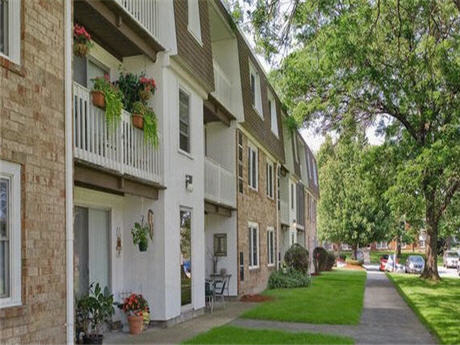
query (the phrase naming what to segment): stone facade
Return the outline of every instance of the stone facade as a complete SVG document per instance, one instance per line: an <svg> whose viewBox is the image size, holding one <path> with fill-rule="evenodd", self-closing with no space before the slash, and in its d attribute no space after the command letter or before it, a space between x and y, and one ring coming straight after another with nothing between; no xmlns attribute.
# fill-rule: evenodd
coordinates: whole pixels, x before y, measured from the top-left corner
<svg viewBox="0 0 460 345"><path fill-rule="evenodd" d="M64 14L64 3L60 1L22 1L21 63L17 66L5 58L0 58L0 159L20 164L22 173L21 190L21 206L22 306L0 309L0 344L33 343L65 343L65 307L66 303L65 266L65 220L64 133L64 38L63 30Z"/></svg>
<svg viewBox="0 0 460 345"><path fill-rule="evenodd" d="M258 147L258 190L251 189L248 183L248 137L242 133L243 139L243 193L238 192L237 198L238 220L238 260L240 260L240 253L243 252L244 264L244 278L242 281L238 276L238 294L241 295L258 293L262 291L266 288L269 274L276 269L277 257L277 225L276 182L274 188L275 198L272 199L267 196L266 189L266 169L267 155ZM249 222L257 223L259 230L259 267L255 269L249 269L249 243L248 226ZM267 231L267 227L273 227L275 235L275 264L272 268L268 266ZM240 267L240 261L238 261L238 267Z"/></svg>

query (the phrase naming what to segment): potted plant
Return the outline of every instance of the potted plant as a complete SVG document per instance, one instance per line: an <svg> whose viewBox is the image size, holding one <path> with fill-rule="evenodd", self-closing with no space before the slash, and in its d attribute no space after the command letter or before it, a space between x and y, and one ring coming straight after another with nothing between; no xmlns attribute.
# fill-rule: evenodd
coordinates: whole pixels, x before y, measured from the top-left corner
<svg viewBox="0 0 460 345"><path fill-rule="evenodd" d="M141 294L132 293L130 296L125 299L121 307L121 308L127 315L129 325L130 333L133 334L137 334L141 333L143 329L144 319L144 313L148 313L148 304Z"/></svg>
<svg viewBox="0 0 460 345"><path fill-rule="evenodd" d="M134 245L138 245L139 249L141 252L145 252L147 250L148 246L148 240L147 236L150 234L149 227L146 223L145 225L142 218L141 223L136 222L133 227L131 231L133 237L133 241Z"/></svg>
<svg viewBox="0 0 460 345"><path fill-rule="evenodd" d="M132 109L132 120L133 126L139 129L143 129L144 127L144 119L145 105L143 104L139 101L138 101L133 104Z"/></svg>
<svg viewBox="0 0 460 345"><path fill-rule="evenodd" d="M144 102L147 102L154 93L156 89L156 83L154 79L152 78L148 78L142 75L139 79L139 87L140 85L139 91L139 95L140 99Z"/></svg>
<svg viewBox="0 0 460 345"><path fill-rule="evenodd" d="M123 96L119 89L114 85L110 82L108 74L103 77L99 77L92 79L94 83L92 92L91 92L93 104L100 108L105 109L105 114L108 125L118 124L121 119L121 114L123 106L122 99L123 101Z"/></svg>
<svg viewBox="0 0 460 345"><path fill-rule="evenodd" d="M92 41L91 40L91 36L86 30L84 27L78 24L74 24L74 31L73 35L74 39L74 43L73 47L74 55L81 57L85 57L87 54L89 50L93 45Z"/></svg>
<svg viewBox="0 0 460 345"><path fill-rule="evenodd" d="M76 300L76 315L75 315L77 335L77 342L81 341L85 344L102 344L103 340L102 327L104 323L110 320L114 312L113 303L113 295L108 293L108 291L103 292L98 282L95 286L91 284L89 289L89 293L82 296Z"/></svg>
<svg viewBox="0 0 460 345"><path fill-rule="evenodd" d="M123 105L125 110L132 113L133 111L133 107L136 102L141 101L139 94L140 86L139 78L136 74L121 71L117 82L115 83L123 95Z"/></svg>

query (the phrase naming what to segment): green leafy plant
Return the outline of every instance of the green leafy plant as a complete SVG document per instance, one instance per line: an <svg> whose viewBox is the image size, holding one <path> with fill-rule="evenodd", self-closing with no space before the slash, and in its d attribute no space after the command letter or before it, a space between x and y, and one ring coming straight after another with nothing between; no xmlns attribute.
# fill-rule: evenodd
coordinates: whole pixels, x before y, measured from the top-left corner
<svg viewBox="0 0 460 345"><path fill-rule="evenodd" d="M151 108L141 102L135 102L133 105L133 113L135 113L143 116L144 120L144 140L149 143L155 147L159 146L158 145L158 126L156 114L154 112Z"/></svg>
<svg viewBox="0 0 460 345"><path fill-rule="evenodd" d="M147 250L148 244L148 238L150 231L149 232L149 227L146 223L145 225L142 218L141 223L136 222L133 227L131 231L133 238L133 244L139 246L140 251L144 251Z"/></svg>
<svg viewBox="0 0 460 345"><path fill-rule="evenodd" d="M114 312L113 303L113 295L109 293L107 287L103 291L99 283L92 283L89 288L89 293L88 293L76 299L76 312L75 316L76 320L77 338L82 331L87 336L102 334L102 327L104 323L110 320Z"/></svg>
<svg viewBox="0 0 460 345"><path fill-rule="evenodd" d="M334 254L330 252L328 252L325 265L325 270L327 271L331 271L336 261L336 258Z"/></svg>
<svg viewBox="0 0 460 345"><path fill-rule="evenodd" d="M92 79L93 83L94 81L93 90L100 91L104 93L106 106L105 113L106 119L109 126L110 127L118 125L121 119L121 115L123 107L123 95L119 89L113 84L109 80L108 74L103 77L99 77Z"/></svg>
<svg viewBox="0 0 460 345"><path fill-rule="evenodd" d="M328 253L323 247L316 247L313 252L313 260L315 268L315 273L319 273L326 270L326 268Z"/></svg>
<svg viewBox="0 0 460 345"><path fill-rule="evenodd" d="M289 249L286 253L284 257L284 261L288 267L300 272L305 273L309 272L308 271L309 257L308 250L307 250L299 244L295 243Z"/></svg>
<svg viewBox="0 0 460 345"><path fill-rule="evenodd" d="M125 110L132 113L133 111L133 107L135 103L141 101L139 94L139 90L141 89L141 85L138 76L132 73L120 72L119 80L115 83L123 94L123 105Z"/></svg>
<svg viewBox="0 0 460 345"><path fill-rule="evenodd" d="M289 267L285 272L281 271L276 271L272 272L269 278L268 283L268 288L270 289L285 288L289 288L306 287L310 285L311 279L306 273L298 271Z"/></svg>

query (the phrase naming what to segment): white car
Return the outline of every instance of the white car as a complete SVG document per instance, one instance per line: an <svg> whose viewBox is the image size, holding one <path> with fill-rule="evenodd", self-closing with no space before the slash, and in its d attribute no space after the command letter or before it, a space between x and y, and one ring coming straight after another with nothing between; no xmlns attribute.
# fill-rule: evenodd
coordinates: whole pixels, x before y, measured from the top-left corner
<svg viewBox="0 0 460 345"><path fill-rule="evenodd" d="M459 260L459 256L458 252L454 251L445 251L444 255L443 256L443 266L447 268L451 267L452 268L457 268L457 265Z"/></svg>

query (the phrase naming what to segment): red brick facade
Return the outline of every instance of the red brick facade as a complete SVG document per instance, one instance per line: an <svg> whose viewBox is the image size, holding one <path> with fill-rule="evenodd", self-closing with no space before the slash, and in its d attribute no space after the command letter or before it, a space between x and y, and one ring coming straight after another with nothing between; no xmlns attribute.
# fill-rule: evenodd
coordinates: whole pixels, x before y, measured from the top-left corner
<svg viewBox="0 0 460 345"><path fill-rule="evenodd" d="M0 159L21 165L22 174L21 193L21 213L22 299L22 306L0 309L0 343L65 343L65 337L65 195L64 172L64 37L63 33L64 5L63 1L22 1L21 65L13 65L6 59L0 58Z"/></svg>

